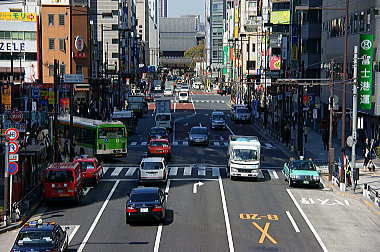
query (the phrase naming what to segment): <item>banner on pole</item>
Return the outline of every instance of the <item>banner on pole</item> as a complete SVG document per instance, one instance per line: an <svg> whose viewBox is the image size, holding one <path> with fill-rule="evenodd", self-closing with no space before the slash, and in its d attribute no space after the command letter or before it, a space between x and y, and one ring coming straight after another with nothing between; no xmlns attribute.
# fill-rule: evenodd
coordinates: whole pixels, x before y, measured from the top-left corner
<svg viewBox="0 0 380 252"><path fill-rule="evenodd" d="M359 75L358 77L359 91L359 108L362 110L371 110L372 106L372 96L373 74L373 53L374 55L373 34L361 34L360 37L359 67L358 71Z"/></svg>

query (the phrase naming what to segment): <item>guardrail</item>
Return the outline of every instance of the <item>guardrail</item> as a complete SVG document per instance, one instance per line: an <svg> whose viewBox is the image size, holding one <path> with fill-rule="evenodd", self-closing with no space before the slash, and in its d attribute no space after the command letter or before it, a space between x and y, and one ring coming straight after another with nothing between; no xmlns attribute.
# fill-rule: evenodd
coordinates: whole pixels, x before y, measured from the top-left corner
<svg viewBox="0 0 380 252"><path fill-rule="evenodd" d="M368 199L375 203L379 208L380 206L380 193L369 185L368 184L364 184L363 187L363 196Z"/></svg>
<svg viewBox="0 0 380 252"><path fill-rule="evenodd" d="M18 221L27 215L29 212L35 205L40 203L42 199L42 185L40 184L33 188L19 201L12 204L12 221Z"/></svg>

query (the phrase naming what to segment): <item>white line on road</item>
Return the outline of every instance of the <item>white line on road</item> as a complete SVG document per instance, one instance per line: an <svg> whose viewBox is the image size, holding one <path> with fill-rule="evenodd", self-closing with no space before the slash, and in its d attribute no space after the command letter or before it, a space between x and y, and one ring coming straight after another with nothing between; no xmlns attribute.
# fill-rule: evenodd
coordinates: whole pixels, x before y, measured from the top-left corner
<svg viewBox="0 0 380 252"><path fill-rule="evenodd" d="M216 146L220 146L220 143L216 141L212 143Z"/></svg>
<svg viewBox="0 0 380 252"><path fill-rule="evenodd" d="M224 191L222 180L220 176L218 178L220 190L222 202L224 214L225 222L227 233L229 247L229 251L232 252L234 252L234 247L233 242L232 235L229 218L228 214L226 201Z"/></svg>
<svg viewBox="0 0 380 252"><path fill-rule="evenodd" d="M189 166L188 166L184 168L184 176L190 176L192 171L192 168Z"/></svg>
<svg viewBox="0 0 380 252"><path fill-rule="evenodd" d="M147 142L141 142L142 147L143 146L146 146L147 144Z"/></svg>
<svg viewBox="0 0 380 252"><path fill-rule="evenodd" d="M220 170L219 169L221 168L212 168L212 176L214 176L219 177L220 175Z"/></svg>
<svg viewBox="0 0 380 252"><path fill-rule="evenodd" d="M123 169L125 167L115 167L113 173L112 171L111 176L119 176L119 175Z"/></svg>
<svg viewBox="0 0 380 252"><path fill-rule="evenodd" d="M78 252L82 252L88 241L97 224L105 209L108 204L109 201L116 189L120 181L118 180L117 180L114 185L106 199L96 217L90 228L87 233L85 237L77 251Z"/></svg>
<svg viewBox="0 0 380 252"><path fill-rule="evenodd" d="M129 168L128 169L128 170L125 175L126 176L133 176L133 175L137 169L136 167L131 167Z"/></svg>
<svg viewBox="0 0 380 252"><path fill-rule="evenodd" d="M275 179L279 179L279 177L276 171L272 170L271 171L271 172L273 175Z"/></svg>
<svg viewBox="0 0 380 252"><path fill-rule="evenodd" d="M86 188L83 192L84 196L86 196L93 187L86 187Z"/></svg>
<svg viewBox="0 0 380 252"><path fill-rule="evenodd" d="M154 247L154 252L158 252L159 250L160 241L162 232L163 224L161 223L158 227L157 231L156 236ZM169 192L170 184L170 180L168 180L166 185L165 192L167 193ZM167 198L169 196L166 196L166 200Z"/></svg>
<svg viewBox="0 0 380 252"><path fill-rule="evenodd" d="M286 189L290 197L299 211L306 222L320 245L323 251L326 252L328 251L327 247L325 245L319 235L310 221L307 217L306 215L295 198L290 190L291 189Z"/></svg>
<svg viewBox="0 0 380 252"><path fill-rule="evenodd" d="M193 102L193 101L192 99L191 103L193 106L194 113L196 116L196 111L195 106Z"/></svg>
<svg viewBox="0 0 380 252"><path fill-rule="evenodd" d="M133 146L137 145L137 142L131 142L130 146L131 145Z"/></svg>
<svg viewBox="0 0 380 252"><path fill-rule="evenodd" d="M231 135L236 135L234 133L226 123L226 128L230 131Z"/></svg>
<svg viewBox="0 0 380 252"><path fill-rule="evenodd" d="M70 244L71 241L78 230L80 226L81 225L75 225L74 229L71 233L68 238L68 243Z"/></svg>
<svg viewBox="0 0 380 252"><path fill-rule="evenodd" d="M206 174L206 169L204 168L200 169L198 169L198 176L205 176Z"/></svg>
<svg viewBox="0 0 380 252"><path fill-rule="evenodd" d="M109 169L111 167L103 167L103 174L107 174L106 173Z"/></svg>
<svg viewBox="0 0 380 252"><path fill-rule="evenodd" d="M300 232L300 231L295 221L289 211L286 211L286 213L295 230L296 232Z"/></svg>

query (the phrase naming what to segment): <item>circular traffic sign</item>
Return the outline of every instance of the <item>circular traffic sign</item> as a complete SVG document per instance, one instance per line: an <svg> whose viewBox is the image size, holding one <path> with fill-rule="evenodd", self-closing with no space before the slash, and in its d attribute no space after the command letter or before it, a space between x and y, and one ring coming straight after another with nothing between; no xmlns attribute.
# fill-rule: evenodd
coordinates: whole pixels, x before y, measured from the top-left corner
<svg viewBox="0 0 380 252"><path fill-rule="evenodd" d="M16 154L18 152L19 148L19 146L17 142L9 142L9 154Z"/></svg>
<svg viewBox="0 0 380 252"><path fill-rule="evenodd" d="M23 118L23 112L19 111L12 111L11 114L11 120L14 122L21 122Z"/></svg>
<svg viewBox="0 0 380 252"><path fill-rule="evenodd" d="M10 129L7 129L5 133L6 135L6 139L10 141L14 141L18 139L19 137L19 131L17 129L13 128L8 128Z"/></svg>
<svg viewBox="0 0 380 252"><path fill-rule="evenodd" d="M18 171L19 168L17 163L15 162L9 162L8 167L8 173L11 175L15 175Z"/></svg>

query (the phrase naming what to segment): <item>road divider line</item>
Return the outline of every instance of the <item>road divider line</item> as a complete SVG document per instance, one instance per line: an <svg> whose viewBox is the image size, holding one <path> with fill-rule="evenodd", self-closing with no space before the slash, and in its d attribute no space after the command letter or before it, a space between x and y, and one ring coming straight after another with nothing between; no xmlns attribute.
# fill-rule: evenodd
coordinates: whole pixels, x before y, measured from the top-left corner
<svg viewBox="0 0 380 252"><path fill-rule="evenodd" d="M110 199L115 191L120 181L118 180L117 180L114 185L107 197L100 210L94 220L84 239L80 245L77 251L78 252L82 252L88 241L90 237L101 217L105 209L108 204Z"/></svg>
<svg viewBox="0 0 380 252"><path fill-rule="evenodd" d="M328 250L324 243L323 242L319 235L310 221L302 209L290 190L291 189L287 189L286 188L287 192L297 208L300 213L309 227L312 232L317 240L321 247L324 252L328 252Z"/></svg>
<svg viewBox="0 0 380 252"><path fill-rule="evenodd" d="M230 131L231 135L236 135L234 133L226 123L226 128Z"/></svg>
<svg viewBox="0 0 380 252"><path fill-rule="evenodd" d="M229 218L226 201L224 191L222 180L220 176L218 178L220 190L222 202L224 214L225 222L227 233L229 247L229 251L232 252L234 252L234 247L232 235Z"/></svg>
<svg viewBox="0 0 380 252"><path fill-rule="evenodd" d="M78 230L80 226L81 225L75 225L75 227L73 231L71 233L68 238L68 243L69 245L71 241Z"/></svg>
<svg viewBox="0 0 380 252"><path fill-rule="evenodd" d="M295 221L289 211L286 211L286 213L295 230L298 234L300 231L300 230L297 225Z"/></svg>
<svg viewBox="0 0 380 252"><path fill-rule="evenodd" d="M158 227L157 231L156 236L154 247L154 252L158 252L159 250L160 241L162 232L163 224L161 223ZM166 193L170 192L169 191L170 185L170 180L168 180L166 185L165 192ZM168 197L167 195L166 197Z"/></svg>
<svg viewBox="0 0 380 252"><path fill-rule="evenodd" d="M194 113L195 115L196 113L196 111L195 106L193 100L191 100L191 103L193 107Z"/></svg>

